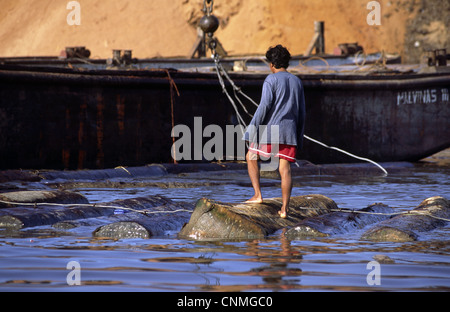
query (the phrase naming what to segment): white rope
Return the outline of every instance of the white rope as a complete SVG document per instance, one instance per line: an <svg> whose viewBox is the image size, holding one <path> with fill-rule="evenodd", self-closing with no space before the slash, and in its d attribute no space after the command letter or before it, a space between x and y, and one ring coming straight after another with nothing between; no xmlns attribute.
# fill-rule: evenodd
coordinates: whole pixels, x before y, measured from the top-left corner
<svg viewBox="0 0 450 312"><path fill-rule="evenodd" d="M146 214L170 213L185 212L191 212L193 211L188 209L166 210L150 211L145 209L141 210L126 207L109 205L98 205L94 203L92 204L71 204L49 203L30 203L16 202L0 200L0 204L1 203L18 206L31 206L35 207L40 206L49 206L66 207L70 206L87 207L107 208L111 209L124 210Z"/></svg>
<svg viewBox="0 0 450 312"><path fill-rule="evenodd" d="M305 138L313 142L325 147L329 149L332 149L348 155L354 158L372 163L373 164L380 168L384 173L387 177L388 173L382 166L375 162L367 158L360 157L343 150L336 147L330 146L327 145L306 135L304 135Z"/></svg>
<svg viewBox="0 0 450 312"><path fill-rule="evenodd" d="M192 210L186 209L180 209L167 211L167 210L156 211L140 210L119 206L102 205L92 204L71 204L49 203L30 203L16 202L0 200L0 204L1 203L19 206L53 206L66 207L70 206L91 207L114 209L126 210L139 213L146 214L151 214L166 213L166 214L182 212L192 212ZM389 216L402 215L421 215L448 222L450 222L450 219L435 216L426 211L417 211L413 210L398 212L389 213L371 212L363 211L359 210L341 209L330 209L331 212L356 213L362 214L379 215ZM306 210L314 210L319 208L307 207L298 207L299 209ZM265 199L270 200L277 202L281 204L282 203L274 199Z"/></svg>
<svg viewBox="0 0 450 312"><path fill-rule="evenodd" d="M405 211L388 213L376 212L372 212L360 210L342 209L330 209L330 212L334 212L353 213L362 214L377 215L386 216L409 215L421 215L430 217L435 219L442 220L450 223L450 219L448 219L440 217L433 215L426 211L411 210ZM296 207L297 209L306 210L318 210L322 208L307 207L301 206L300 207ZM274 198L267 198L269 199L265 199L265 201L271 201L275 202L279 204L283 204L278 200Z"/></svg>
<svg viewBox="0 0 450 312"><path fill-rule="evenodd" d="M422 211L412 210L400 212L386 213L368 212L366 211L356 210L336 209L332 209L329 211L335 212L356 213L362 214L379 215L387 216L406 215L418 215L427 216L435 219L442 220L450 223L450 219L440 217L433 215L426 211Z"/></svg>

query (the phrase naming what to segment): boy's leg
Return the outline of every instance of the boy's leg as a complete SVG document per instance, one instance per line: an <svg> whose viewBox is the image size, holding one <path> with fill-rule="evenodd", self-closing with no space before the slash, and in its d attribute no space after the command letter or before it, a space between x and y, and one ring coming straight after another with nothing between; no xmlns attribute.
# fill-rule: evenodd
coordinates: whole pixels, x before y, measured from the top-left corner
<svg viewBox="0 0 450 312"><path fill-rule="evenodd" d="M291 168L290 162L284 159L280 159L279 168L281 179L282 201L282 209L281 207L280 215L282 218L286 218L288 213L289 207L289 203L292 189L292 185Z"/></svg>
<svg viewBox="0 0 450 312"><path fill-rule="evenodd" d="M246 156L247 165L248 169L248 173L253 187L255 195L245 202L249 203L262 203L262 197L260 185L260 174L258 164L258 159L257 155L250 152L248 152Z"/></svg>

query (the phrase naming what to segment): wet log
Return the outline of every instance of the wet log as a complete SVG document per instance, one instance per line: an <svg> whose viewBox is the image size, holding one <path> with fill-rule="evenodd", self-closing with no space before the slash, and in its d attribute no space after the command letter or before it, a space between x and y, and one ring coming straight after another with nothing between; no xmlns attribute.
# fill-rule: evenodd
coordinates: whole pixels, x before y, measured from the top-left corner
<svg viewBox="0 0 450 312"><path fill-rule="evenodd" d="M40 177L29 171L19 170L3 170L5 171L0 171L0 183L10 182L15 181L34 182L38 182L42 179Z"/></svg>
<svg viewBox="0 0 450 312"><path fill-rule="evenodd" d="M374 204L365 208L351 212L333 212L315 217L313 217L303 220L288 230L284 233L287 238L292 240L305 238L306 237L326 237L339 234L343 234L352 232L362 228L365 226L388 219L393 211L393 209L386 205L382 204Z"/></svg>
<svg viewBox="0 0 450 312"><path fill-rule="evenodd" d="M118 208L145 209L162 205L173 202L161 196L149 196L134 199L118 200L107 203L92 204L86 203L82 203L78 205L73 203L61 206L37 206L36 208L26 207L5 208L0 210L0 227L6 228L19 229L36 226L51 225L61 221L93 218L113 215Z"/></svg>
<svg viewBox="0 0 450 312"><path fill-rule="evenodd" d="M113 214L115 209L109 209L97 207L93 205L91 206L67 206L63 207L45 206L39 206L36 208L21 207L13 208L7 208L0 210L0 227L14 229L16 230L31 227L46 225L50 225L63 220L72 220L96 217Z"/></svg>
<svg viewBox="0 0 450 312"><path fill-rule="evenodd" d="M407 214L402 214L381 222L376 225L365 232L361 238L366 240L379 241L404 242L418 240L420 233L427 232L446 225L446 221L438 218L450 219L450 201L440 196L435 196L425 200L416 208L412 210Z"/></svg>
<svg viewBox="0 0 450 312"><path fill-rule="evenodd" d="M89 204L88 200L82 195L78 193L74 192L66 191L45 191L40 190L38 191L21 191L5 193L0 193L0 208L5 208L18 207L17 203L31 204L38 203L47 203L70 204Z"/></svg>
<svg viewBox="0 0 450 312"><path fill-rule="evenodd" d="M290 208L288 218L284 219L279 217L278 212L281 208L282 203L281 198L269 199L265 199L262 204L232 204L213 201L206 198L201 199L197 202L189 222L183 227L178 235L181 238L193 238L198 240L207 239L245 239L262 238L280 229L294 225L306 218L328 213L333 209L337 209L336 203L332 200L322 195L309 195L305 196L291 197Z"/></svg>
<svg viewBox="0 0 450 312"><path fill-rule="evenodd" d="M130 199L118 202L118 201L113 202L115 206L119 205L125 208L132 208L142 211L138 212L133 211L106 216L79 220L74 220L64 221L53 224L53 228L66 230L81 227L97 227L93 232L93 236L117 239L130 238L148 238L158 236L162 236L170 232L178 232L185 223L189 221L193 208L192 204L184 202L173 202L169 200L163 205L154 207L153 202L149 205L148 199L144 198L138 198L136 199Z"/></svg>
<svg viewBox="0 0 450 312"><path fill-rule="evenodd" d="M119 167L112 169L79 170L73 171L45 171L39 172L39 176L47 180L98 180L116 178L125 178L148 177L168 175L166 169L162 165L156 164L154 165L150 165L139 167Z"/></svg>
<svg viewBox="0 0 450 312"><path fill-rule="evenodd" d="M178 232L186 222L188 222L191 215L191 211L180 211L173 213L169 212L184 209L193 208L192 206L188 207L187 206L181 207L181 205L167 205L154 208L151 212L161 211L161 213L146 214L133 212L120 215L115 215L109 218L110 223L99 227L93 232L93 236L98 237L102 237L118 239L133 238L148 238L152 237L163 236L171 232ZM168 213L163 213L167 211Z"/></svg>
<svg viewBox="0 0 450 312"><path fill-rule="evenodd" d="M71 229L83 226L101 226L117 221L127 221L131 220L130 216L134 215L134 213L140 214L145 213L150 209L154 212L164 210L172 211L176 209L182 209L187 208L193 209L193 205L183 202L175 202L163 196L156 195L154 196L140 197L122 200L117 200L110 202L94 204L98 207L111 207L113 210L113 214L104 216L84 219L68 220L64 220L53 224L52 227L59 229ZM171 206L167 209L165 209L166 206Z"/></svg>

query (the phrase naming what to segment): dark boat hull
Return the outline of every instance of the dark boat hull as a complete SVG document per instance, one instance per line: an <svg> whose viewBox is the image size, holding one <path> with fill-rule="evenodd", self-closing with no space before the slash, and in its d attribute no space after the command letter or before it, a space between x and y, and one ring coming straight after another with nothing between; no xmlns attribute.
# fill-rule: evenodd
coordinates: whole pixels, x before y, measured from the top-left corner
<svg viewBox="0 0 450 312"><path fill-rule="evenodd" d="M219 85L216 74L158 70L89 70L83 71L37 67L32 69L18 66L2 66L0 70L0 169L27 168L67 169L104 168L119 166L137 166L150 163L172 162L171 149L173 142L171 135L172 124L183 124L193 129L194 116L202 116L203 127L212 124L222 126L235 123L235 112ZM305 134L324 143L376 161L416 161L450 146L450 103L448 97L450 74L405 74L397 76L326 75L298 75L304 83L307 108L307 118ZM354 162L355 159L305 140L304 149L298 157L316 163ZM231 77L241 89L255 100L259 101L263 81L267 74L232 73ZM172 78L180 95L169 85ZM249 104L249 111L256 109Z"/></svg>

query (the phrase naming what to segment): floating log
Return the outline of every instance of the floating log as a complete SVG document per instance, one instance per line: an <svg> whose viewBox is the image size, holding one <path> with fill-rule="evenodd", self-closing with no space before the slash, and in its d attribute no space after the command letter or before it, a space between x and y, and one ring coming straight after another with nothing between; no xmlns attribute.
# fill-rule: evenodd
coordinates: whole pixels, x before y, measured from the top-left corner
<svg viewBox="0 0 450 312"><path fill-rule="evenodd" d="M144 209L164 205L173 202L161 196L149 196L123 200L118 200L107 203L95 204L84 203L77 205L70 204L57 207L53 206L37 206L36 208L22 207L8 208L0 209L0 227L18 229L37 226L50 225L63 221L85 219L113 215L117 207L137 209Z"/></svg>
<svg viewBox="0 0 450 312"><path fill-rule="evenodd" d="M93 236L98 237L104 237L117 239L130 238L147 238L164 235L170 231L174 231L178 232L185 223L188 222L194 205L184 202L173 202L168 200L164 205L154 207L152 202L149 206L147 198L136 198L113 202L114 206L118 205L126 208L130 208L142 210L142 212L128 212L95 218L64 221L53 224L53 227L57 229L71 229L84 226L97 227L93 232ZM151 207L151 211L147 210Z"/></svg>
<svg viewBox="0 0 450 312"><path fill-rule="evenodd" d="M425 200L416 208L410 211L410 213L398 215L392 218L379 223L365 232L361 238L363 239L375 241L384 241L401 242L414 241L418 239L420 233L430 231L438 227L446 226L447 222L439 218L450 219L450 201L440 196L435 196Z"/></svg>
<svg viewBox="0 0 450 312"><path fill-rule="evenodd" d="M111 207L115 210L113 214L100 217L81 219L59 221L51 226L57 229L71 229L83 226L102 226L117 221L127 221L132 220L132 216L136 213L141 216L141 210L143 214L150 208L154 211L172 211L175 209L193 209L193 205L183 202L175 202L162 196L157 195L155 196L140 197L122 200L116 200L111 202L95 204L99 207ZM166 208L167 205L170 208Z"/></svg>
<svg viewBox="0 0 450 312"><path fill-rule="evenodd" d="M22 207L12 208L7 208L0 210L0 227L5 228L9 228L17 230L20 229L30 227L46 225L50 225L63 220L71 220L89 218L114 214L114 209L109 209L97 207L93 205L91 206L67 206L63 207L45 206L39 206L36 208L26 208Z"/></svg>
<svg viewBox="0 0 450 312"><path fill-rule="evenodd" d="M191 211L179 211L175 213L171 213L169 212L189 208L185 206L183 208L179 205L167 205L154 208L151 214L135 213L136 212L127 213L120 215L115 215L107 219L110 220L114 220L116 221L99 227L93 232L93 236L98 237L104 237L117 239L132 238L147 238L164 235L170 231L174 231L178 232L186 222L188 222L191 215ZM161 211L161 213L154 213L157 211ZM166 210L168 213L164 213Z"/></svg>
<svg viewBox="0 0 450 312"><path fill-rule="evenodd" d="M160 176L167 175L167 171L163 166L158 164L153 164L155 165L150 165L138 167L124 167L120 166L113 169L80 170L72 171L42 171L38 175L47 180L97 180L115 178L132 178L141 177Z"/></svg>
<svg viewBox="0 0 450 312"><path fill-rule="evenodd" d="M208 172L213 171L236 170L247 170L247 164L244 162L224 162L220 163L181 163L173 164L167 163L163 165L169 174L175 174L191 172Z"/></svg>
<svg viewBox="0 0 450 312"><path fill-rule="evenodd" d="M351 212L333 212L315 217L307 218L286 231L285 236L289 239L293 240L308 237L325 237L338 234L348 233L362 228L367 225L376 223L389 218L389 214L393 212L393 209L386 205L382 204L374 204L365 208Z"/></svg>
<svg viewBox="0 0 450 312"><path fill-rule="evenodd" d="M37 182L38 182L42 179L40 177L36 175L29 171L19 170L3 170L5 171L0 171L0 183L15 181Z"/></svg>
<svg viewBox="0 0 450 312"><path fill-rule="evenodd" d="M0 208L17 207L17 203L31 204L38 203L48 203L71 204L89 204L88 200L82 195L78 193L74 192L66 191L45 191L40 190L38 191L21 191L5 193L0 193Z"/></svg>
<svg viewBox="0 0 450 312"><path fill-rule="evenodd" d="M279 217L278 212L281 208L282 204L281 198L269 199L265 199L262 204L233 204L216 202L206 198L200 199L197 203L193 212L190 220L181 230L179 234L179 238L210 239L243 239L262 238L278 230L295 224L308 217L313 217L322 214L329 213L331 209L337 209L336 203L332 200L322 195L308 195L304 196L292 197L290 203L288 218L284 219Z"/></svg>
<svg viewBox="0 0 450 312"><path fill-rule="evenodd" d="M209 163L153 164L145 166L135 167L119 167L107 169L78 170L70 171L44 170L40 171L30 170L8 170L0 171L0 183L22 181L26 182L53 181L47 185L68 188L70 184L97 183L113 183L117 185L136 184L138 182L130 180L124 182L123 179L141 177L153 177L174 174L200 172L221 171L236 171L247 170L247 164L244 162L224 162L220 163ZM365 175L378 174L381 170L374 165L365 163L345 164L330 164L316 165L304 160L298 160L296 165L291 166L293 176L310 175ZM404 162L396 162L394 163L379 163L390 173L394 173L408 171L414 165ZM278 171L270 172L263 171L262 177L279 179L279 175ZM109 181L107 180L121 177L122 181ZM5 184L7 190L12 187ZM152 184L146 180L146 183Z"/></svg>

